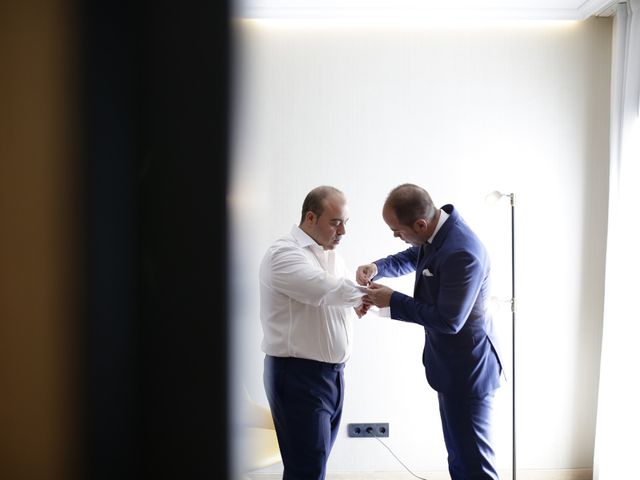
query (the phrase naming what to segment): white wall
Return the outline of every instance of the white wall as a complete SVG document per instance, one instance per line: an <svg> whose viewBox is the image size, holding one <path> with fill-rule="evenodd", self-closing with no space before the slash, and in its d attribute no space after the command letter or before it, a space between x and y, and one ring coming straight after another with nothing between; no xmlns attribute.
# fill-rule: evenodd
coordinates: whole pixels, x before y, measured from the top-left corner
<svg viewBox="0 0 640 480"><path fill-rule="evenodd" d="M580 23L442 26L255 22L240 22L233 27L236 35L231 210L232 219L233 373L236 387L244 385L256 401L266 404L262 383L257 268L267 244L298 222L302 200L310 189L321 184L332 184L347 193L351 217L341 251L352 267L406 248L381 221L381 206L390 188L407 181L424 186L438 204L453 203L484 240L492 255L495 296L510 298L510 221L508 200L488 208L483 197L493 189L516 193L518 468L572 468L591 467L601 327L608 163L608 122L611 20L593 19ZM424 332L418 326L381 319L371 314L357 322L354 352L346 370L347 391L342 427L329 464L330 471L402 471L402 466L376 440L347 438L346 425L351 422L389 422L391 434L386 443L414 472L447 468L435 393L427 385L420 359ZM499 468L509 470L511 463L511 384L507 384L496 396L495 434ZM508 367L511 363L511 313L505 304L496 314ZM411 295L413 279L409 277L385 282Z"/></svg>

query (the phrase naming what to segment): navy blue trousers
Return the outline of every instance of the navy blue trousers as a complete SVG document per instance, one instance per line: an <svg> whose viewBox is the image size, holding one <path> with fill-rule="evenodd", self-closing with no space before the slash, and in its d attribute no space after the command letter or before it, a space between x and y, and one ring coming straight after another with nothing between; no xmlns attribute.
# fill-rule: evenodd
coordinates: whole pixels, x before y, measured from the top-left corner
<svg viewBox="0 0 640 480"><path fill-rule="evenodd" d="M324 480L328 458L338 432L342 412L344 395L344 364L333 364L304 359L275 357L267 355L265 358L263 379L266 393L273 417L284 467L283 480Z"/></svg>
<svg viewBox="0 0 640 480"><path fill-rule="evenodd" d="M491 420L494 391L480 396L438 393L439 406L445 443L448 453L449 470L452 480L499 480L495 465L495 457L491 440Z"/></svg>

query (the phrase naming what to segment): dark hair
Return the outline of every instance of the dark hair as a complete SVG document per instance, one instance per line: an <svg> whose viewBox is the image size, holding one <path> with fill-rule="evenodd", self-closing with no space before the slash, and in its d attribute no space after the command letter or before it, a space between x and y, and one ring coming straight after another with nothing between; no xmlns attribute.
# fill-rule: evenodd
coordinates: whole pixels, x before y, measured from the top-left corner
<svg viewBox="0 0 640 480"><path fill-rule="evenodd" d="M419 186L409 183L405 183L394 188L388 195L384 205L392 209L401 224L411 226L417 219L424 219L428 221L432 221L436 213L436 208L428 192Z"/></svg>
<svg viewBox="0 0 640 480"><path fill-rule="evenodd" d="M334 187L328 186L319 186L310 191L305 198L302 206L302 210L300 224L304 223L305 216L307 212L312 211L316 216L320 216L324 210L324 201L329 195L336 194L344 195L342 192Z"/></svg>

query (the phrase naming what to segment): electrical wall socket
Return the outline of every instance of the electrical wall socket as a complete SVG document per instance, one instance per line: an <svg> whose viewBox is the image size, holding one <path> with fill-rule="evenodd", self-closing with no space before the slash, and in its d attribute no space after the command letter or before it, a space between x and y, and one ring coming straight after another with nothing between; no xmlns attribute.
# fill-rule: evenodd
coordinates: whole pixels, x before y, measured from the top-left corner
<svg viewBox="0 0 640 480"><path fill-rule="evenodd" d="M373 437L389 437L389 423L351 423L347 425L348 436L356 438Z"/></svg>

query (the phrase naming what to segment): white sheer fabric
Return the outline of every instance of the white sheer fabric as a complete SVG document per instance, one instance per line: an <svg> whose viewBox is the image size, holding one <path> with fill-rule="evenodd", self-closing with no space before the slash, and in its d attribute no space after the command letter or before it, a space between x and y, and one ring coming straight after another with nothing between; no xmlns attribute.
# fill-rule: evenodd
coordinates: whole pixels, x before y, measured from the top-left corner
<svg viewBox="0 0 640 480"><path fill-rule="evenodd" d="M614 19L613 38L611 101L610 185L603 331L593 478L597 480L616 480L630 477L637 469L640 423L639 395L640 391L640 312L637 299L640 295L640 253L639 249L640 164L640 0L631 0L618 4Z"/></svg>

